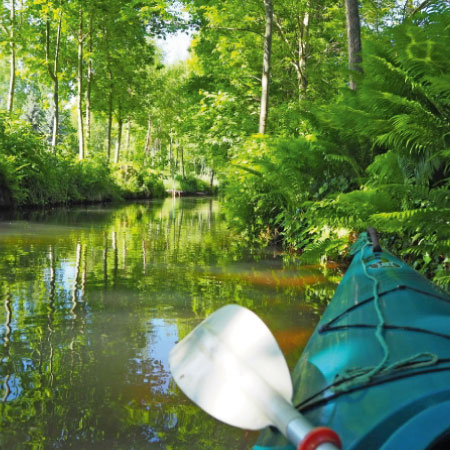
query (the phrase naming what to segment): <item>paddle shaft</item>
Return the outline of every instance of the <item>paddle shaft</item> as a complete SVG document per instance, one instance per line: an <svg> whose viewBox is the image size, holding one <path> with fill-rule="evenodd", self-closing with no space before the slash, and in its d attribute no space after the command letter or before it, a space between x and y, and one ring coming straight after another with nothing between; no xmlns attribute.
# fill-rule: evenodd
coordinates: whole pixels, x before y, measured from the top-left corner
<svg viewBox="0 0 450 450"><path fill-rule="evenodd" d="M315 429L308 420L297 411L292 405L265 383L263 379L260 380L266 384L266 389L272 390L270 399L265 399L260 396L259 400L262 404L266 400L270 401L271 404L267 407L267 405L261 405L262 407L266 406L266 410L270 419L282 434L293 444L298 448L308 434ZM314 447L314 450L338 450L338 447L330 443L324 443Z"/></svg>

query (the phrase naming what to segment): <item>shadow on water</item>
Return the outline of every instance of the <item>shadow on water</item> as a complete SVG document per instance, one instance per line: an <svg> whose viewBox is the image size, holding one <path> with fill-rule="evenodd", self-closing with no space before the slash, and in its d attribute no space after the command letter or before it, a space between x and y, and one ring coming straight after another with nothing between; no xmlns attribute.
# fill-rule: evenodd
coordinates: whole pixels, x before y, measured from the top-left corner
<svg viewBox="0 0 450 450"><path fill-rule="evenodd" d="M218 423L199 410L176 387L169 373L168 354L173 345L209 314L224 304L237 303L250 308L260 315L274 332L292 367L311 333L327 298L331 297L336 282L314 267L285 267L281 256L274 251L248 249L236 233L230 231L220 212L219 202L209 199L168 200L102 207L84 207L2 216L0 224L0 448L110 448L249 449L256 435Z"/></svg>

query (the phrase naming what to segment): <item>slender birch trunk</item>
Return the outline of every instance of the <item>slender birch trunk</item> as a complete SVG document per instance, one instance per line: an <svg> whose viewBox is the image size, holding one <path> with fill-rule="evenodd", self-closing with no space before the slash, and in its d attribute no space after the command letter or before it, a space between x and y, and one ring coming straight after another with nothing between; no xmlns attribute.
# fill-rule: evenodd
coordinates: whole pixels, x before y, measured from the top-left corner
<svg viewBox="0 0 450 450"><path fill-rule="evenodd" d="M161 153L161 143L159 139L157 137L154 142L151 146L150 151L150 160L151 166L154 166L155 165L157 149L160 155Z"/></svg>
<svg viewBox="0 0 450 450"><path fill-rule="evenodd" d="M78 38L78 72L77 76L78 88L78 123L79 145L79 159L83 160L85 156L84 127L83 118L83 52L83 42L84 38L83 33L83 11L81 6L80 8Z"/></svg>
<svg viewBox="0 0 450 450"><path fill-rule="evenodd" d="M184 150L182 145L180 146L181 158L181 162L182 176L184 180L186 178L185 174L184 157Z"/></svg>
<svg viewBox="0 0 450 450"><path fill-rule="evenodd" d="M152 135L152 120L151 113L149 113L148 118L148 125L145 143L144 152L146 157L148 157L150 152L151 147Z"/></svg>
<svg viewBox="0 0 450 450"><path fill-rule="evenodd" d="M51 145L53 152L55 150L58 139L59 119L59 90L58 69L59 55L62 21L62 12L60 12L59 16L55 48L55 52L53 60L53 68L50 59L50 20L47 16L46 25L46 62L49 75L53 83L53 94L54 110Z"/></svg>
<svg viewBox="0 0 450 450"><path fill-rule="evenodd" d="M173 141L172 134L170 130L169 137L169 160L171 172L171 176L173 179L173 166L172 161L173 157L172 153L173 153L172 149Z"/></svg>
<svg viewBox="0 0 450 450"><path fill-rule="evenodd" d="M54 105L55 109L54 116L53 126L52 145L52 149L55 149L57 144L59 132L59 84L58 71L60 43L62 23L62 13L60 13L58 24L57 33L55 53L54 60L53 70L54 76Z"/></svg>
<svg viewBox="0 0 450 450"><path fill-rule="evenodd" d="M309 8L305 13L302 20L302 24L300 32L300 36L298 46L298 84L300 93L304 93L307 89L308 81L306 71L308 52L309 30L310 17L310 13Z"/></svg>
<svg viewBox="0 0 450 450"><path fill-rule="evenodd" d="M91 12L89 23L89 29L88 34L89 38L88 43L88 50L89 54L88 63L87 77L86 96L86 109L85 113L86 121L86 140L85 145L88 150L91 134L91 96L93 73L93 63L92 59L93 47L93 16Z"/></svg>
<svg viewBox="0 0 450 450"><path fill-rule="evenodd" d="M123 125L123 121L121 117L119 117L118 122L118 133L116 145L114 160L114 163L119 163L121 145L122 131Z"/></svg>
<svg viewBox="0 0 450 450"><path fill-rule="evenodd" d="M162 158L162 143L161 139L157 137L154 142L150 147L151 156L152 160L152 166L154 161L156 161L156 155L158 152L160 162ZM161 126L158 126L158 135L161 135Z"/></svg>
<svg viewBox="0 0 450 450"><path fill-rule="evenodd" d="M130 145L131 127L131 121L129 120L127 121L126 130L126 145L125 149L127 153L128 152Z"/></svg>
<svg viewBox="0 0 450 450"><path fill-rule="evenodd" d="M15 0L11 0L11 4L10 17L11 21L10 38L10 79L8 96L7 103L7 110L10 115L13 110L14 96L16 75L15 77L16 61L15 36L15 23L16 19L15 14Z"/></svg>
<svg viewBox="0 0 450 450"><path fill-rule="evenodd" d="M268 110L269 88L271 56L272 37L273 17L273 13L272 0L264 0L266 15L266 22L264 40L264 46L263 69L262 78L261 101L260 110L259 133L264 134L266 129Z"/></svg>
<svg viewBox="0 0 450 450"><path fill-rule="evenodd" d="M109 81L109 88L108 111L108 116L107 139L107 159L109 163L111 155L112 133L113 106L113 90L114 86L113 77L111 65L108 42L109 42L109 37L106 29L105 31L105 36L107 45L106 49L107 69Z"/></svg>
<svg viewBox="0 0 450 450"><path fill-rule="evenodd" d="M112 86L110 86L109 98L108 103L108 116L107 137L107 160L110 161L111 154L112 132L112 127L113 105L113 99Z"/></svg>
<svg viewBox="0 0 450 450"><path fill-rule="evenodd" d="M348 52L348 64L350 71L354 72L355 71L362 72L361 63L362 63L361 48L360 21L358 6L358 0L345 0L347 30ZM356 90L356 83L353 75L350 75L350 80L349 85L351 90Z"/></svg>
<svg viewBox="0 0 450 450"><path fill-rule="evenodd" d="M175 141L176 154L175 159L175 172L178 173L179 173L179 142L177 138Z"/></svg>
<svg viewBox="0 0 450 450"><path fill-rule="evenodd" d="M173 157L173 141L172 130L170 130L169 137L169 159L171 175L172 183L172 195L175 196L175 185L174 176Z"/></svg>

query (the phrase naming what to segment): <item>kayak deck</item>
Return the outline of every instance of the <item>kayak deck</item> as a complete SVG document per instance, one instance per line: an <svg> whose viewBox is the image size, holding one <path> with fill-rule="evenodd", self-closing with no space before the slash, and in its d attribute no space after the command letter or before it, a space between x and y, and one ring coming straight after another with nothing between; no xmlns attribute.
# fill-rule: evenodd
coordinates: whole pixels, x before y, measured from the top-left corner
<svg viewBox="0 0 450 450"><path fill-rule="evenodd" d="M396 257L385 251L374 252L371 246L365 245L356 255L293 372L294 392L293 404L314 424L331 427L340 435L344 449L377 449L392 450L400 448L417 449L433 448L434 444L450 435L450 324L450 297ZM275 430L265 430L254 449L289 449L293 447Z"/></svg>

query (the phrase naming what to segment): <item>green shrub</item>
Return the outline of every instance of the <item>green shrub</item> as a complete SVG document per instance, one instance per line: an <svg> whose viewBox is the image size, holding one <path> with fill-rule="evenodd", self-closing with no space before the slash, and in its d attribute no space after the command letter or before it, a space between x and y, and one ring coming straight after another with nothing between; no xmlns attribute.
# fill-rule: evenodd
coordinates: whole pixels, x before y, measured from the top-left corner
<svg viewBox="0 0 450 450"><path fill-rule="evenodd" d="M46 188L51 174L53 159L46 151L43 139L34 133L30 125L23 121L7 119L6 113L1 113L0 118L0 151L2 155L2 173L3 183L10 196L13 203L19 205L24 204L41 205L46 203L47 199L51 194Z"/></svg>
<svg viewBox="0 0 450 450"><path fill-rule="evenodd" d="M210 194L213 193L209 184L203 180L193 175L187 175L184 177L181 175L177 175L175 178L177 185L182 192L189 194L193 194L199 192Z"/></svg>
<svg viewBox="0 0 450 450"><path fill-rule="evenodd" d="M16 203L23 201L25 194L20 187L18 172L21 170L20 166L16 168L15 158L9 155L6 155L0 159L0 207L9 207Z"/></svg>
<svg viewBox="0 0 450 450"><path fill-rule="evenodd" d="M122 163L114 167L113 174L114 179L120 189L121 195L125 198L144 198L163 197L165 194L165 189L161 178L157 171L147 168L143 168L137 165L130 163Z"/></svg>
<svg viewBox="0 0 450 450"><path fill-rule="evenodd" d="M268 139L254 138L246 142L234 159L225 184L226 209L231 220L239 226L249 229L252 234L271 234L271 228L275 233L282 232L288 241L301 227L304 202L315 199L320 199L337 190L346 189L349 185L349 179L343 175L347 163L325 149L311 136L303 138L291 139Z"/></svg>
<svg viewBox="0 0 450 450"><path fill-rule="evenodd" d="M98 201L116 199L121 195L111 176L110 170L105 162L92 160L78 161L72 153L63 148L54 153L50 151L43 137L35 133L27 122L16 120L11 120L4 113L0 118L0 152L2 156L0 164L0 183L1 193L0 204L7 206L43 206L51 204L63 204L73 202Z"/></svg>
<svg viewBox="0 0 450 450"><path fill-rule="evenodd" d="M67 194L68 199L73 202L84 201L90 202L114 200L119 199L121 193L119 187L115 184L111 174L111 170L105 161L87 160L80 161L78 160L72 162L68 167L68 178L70 188Z"/></svg>

